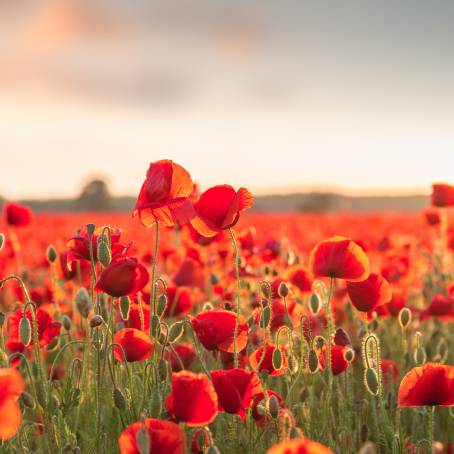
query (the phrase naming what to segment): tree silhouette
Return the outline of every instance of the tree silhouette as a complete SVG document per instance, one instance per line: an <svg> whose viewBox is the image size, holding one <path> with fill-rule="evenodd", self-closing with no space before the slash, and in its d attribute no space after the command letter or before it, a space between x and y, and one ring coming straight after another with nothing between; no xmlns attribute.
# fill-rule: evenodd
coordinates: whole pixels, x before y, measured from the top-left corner
<svg viewBox="0 0 454 454"><path fill-rule="evenodd" d="M76 205L79 210L90 211L108 211L112 209L112 200L106 181L99 179L94 179L86 184L83 188L81 193L76 202Z"/></svg>

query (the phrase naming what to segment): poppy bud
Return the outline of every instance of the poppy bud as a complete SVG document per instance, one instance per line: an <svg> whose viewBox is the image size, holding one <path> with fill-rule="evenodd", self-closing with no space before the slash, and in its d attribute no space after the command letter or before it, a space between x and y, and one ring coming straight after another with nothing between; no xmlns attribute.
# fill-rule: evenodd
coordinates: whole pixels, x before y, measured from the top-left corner
<svg viewBox="0 0 454 454"><path fill-rule="evenodd" d="M95 224L90 223L86 225L86 230L90 238L91 237L92 237L94 233L96 228Z"/></svg>
<svg viewBox="0 0 454 454"><path fill-rule="evenodd" d="M344 357L347 362L350 363L354 360L355 354L355 353L353 349L346 349L344 353Z"/></svg>
<svg viewBox="0 0 454 454"><path fill-rule="evenodd" d="M90 323L90 327L93 328L99 327L104 321L101 315L95 315L91 318Z"/></svg>
<svg viewBox="0 0 454 454"><path fill-rule="evenodd" d="M25 391L23 391L20 398L25 407L32 409L36 408L35 407L35 403L33 398L32 395Z"/></svg>
<svg viewBox="0 0 454 454"><path fill-rule="evenodd" d="M90 305L90 300L89 295L87 291L84 287L81 287L78 291L75 297L75 300L77 308L80 314L83 318L87 318L89 313Z"/></svg>
<svg viewBox="0 0 454 454"><path fill-rule="evenodd" d="M280 349L279 348L275 348L273 352L272 359L272 364L274 369L278 371L279 370L281 369L283 364L282 353Z"/></svg>
<svg viewBox="0 0 454 454"><path fill-rule="evenodd" d="M264 283L264 281L261 285L261 290L265 298L269 299L272 297L272 293L271 286L268 284L270 283ZM267 274L266 272L265 274Z"/></svg>
<svg viewBox="0 0 454 454"><path fill-rule="evenodd" d="M271 417L271 418L275 419L278 417L279 411L280 408L278 399L273 395L271 395L267 403L268 405L268 410Z"/></svg>
<svg viewBox="0 0 454 454"><path fill-rule="evenodd" d="M271 319L271 308L268 306L263 309L260 320L260 327L265 329L266 328L268 327Z"/></svg>
<svg viewBox="0 0 454 454"><path fill-rule="evenodd" d="M220 453L219 449L215 446L213 446L215 445L211 446L207 449L206 454L220 454Z"/></svg>
<svg viewBox="0 0 454 454"><path fill-rule="evenodd" d="M204 303L202 310L202 312L209 311L213 310L213 305L209 302L205 302L207 303Z"/></svg>
<svg viewBox="0 0 454 454"><path fill-rule="evenodd" d="M426 352L424 348L425 347L418 347L414 349L413 357L414 363L418 366L422 365L426 362L427 358Z"/></svg>
<svg viewBox="0 0 454 454"><path fill-rule="evenodd" d="M2 233L0 233L0 251L2 250L5 243L5 235Z"/></svg>
<svg viewBox="0 0 454 454"><path fill-rule="evenodd" d="M364 381L366 388L370 393L371 394L375 396L378 394L379 388L379 383L378 376L375 370L374 369L369 367L365 370L364 375Z"/></svg>
<svg viewBox="0 0 454 454"><path fill-rule="evenodd" d="M266 407L262 404L264 403L261 403L257 405L257 412L259 416L265 416L266 414Z"/></svg>
<svg viewBox="0 0 454 454"><path fill-rule="evenodd" d="M212 286L216 285L220 282L219 277L215 274L211 274L210 277L210 282Z"/></svg>
<svg viewBox="0 0 454 454"><path fill-rule="evenodd" d="M44 408L46 408L47 404L47 398L45 390L43 385L41 381L39 381L39 380L35 382L35 386L36 396L38 403Z"/></svg>
<svg viewBox="0 0 454 454"><path fill-rule="evenodd" d="M157 310L156 308L157 314L160 318L161 317L165 310L167 305L167 296L164 294L163 294L159 296L157 303Z"/></svg>
<svg viewBox="0 0 454 454"><path fill-rule="evenodd" d="M153 337L156 337L158 333L158 329L160 322L160 320L158 316L156 315L152 315L151 318L150 323L151 329L151 333Z"/></svg>
<svg viewBox="0 0 454 454"><path fill-rule="evenodd" d="M295 355L289 355L288 358L288 367L291 373L291 374L295 374L298 370L298 361Z"/></svg>
<svg viewBox="0 0 454 454"><path fill-rule="evenodd" d="M179 340L179 339L182 335L184 331L184 323L180 321L181 322L176 322L172 324L169 330L168 341L169 343L173 343Z"/></svg>
<svg viewBox="0 0 454 454"><path fill-rule="evenodd" d="M334 341L334 344L338 345L347 346L351 345L351 341L349 336L347 332L343 329L342 328L338 328L335 333L333 341Z"/></svg>
<svg viewBox="0 0 454 454"><path fill-rule="evenodd" d="M308 356L308 363L309 371L313 374L317 372L319 368L319 359L317 354L315 350L310 348Z"/></svg>
<svg viewBox="0 0 454 454"><path fill-rule="evenodd" d="M165 382L167 378L168 372L167 363L164 359L160 359L158 363L158 368L159 378L161 382Z"/></svg>
<svg viewBox="0 0 454 454"><path fill-rule="evenodd" d="M290 439L299 438L303 436L303 434L300 428L294 426L290 428L289 437Z"/></svg>
<svg viewBox="0 0 454 454"><path fill-rule="evenodd" d="M322 349L325 344L325 339L321 336L316 336L313 340L313 345L318 349Z"/></svg>
<svg viewBox="0 0 454 454"><path fill-rule="evenodd" d="M100 237L98 241L97 254L98 259L104 267L108 267L111 261L111 252L109 246L107 242L104 238Z"/></svg>
<svg viewBox="0 0 454 454"><path fill-rule="evenodd" d="M60 342L60 338L57 336L46 346L46 350L47 352L51 352L55 350L58 346Z"/></svg>
<svg viewBox="0 0 454 454"><path fill-rule="evenodd" d="M5 319L5 314L2 312L0 312L0 330L3 327Z"/></svg>
<svg viewBox="0 0 454 454"><path fill-rule="evenodd" d="M125 397L121 390L119 388L115 388L113 391L113 400L116 408L120 410L125 410L127 407L127 402Z"/></svg>
<svg viewBox="0 0 454 454"><path fill-rule="evenodd" d="M124 321L128 321L129 320L130 306L131 302L129 297L127 296L124 296L120 297L120 303L119 305L121 316Z"/></svg>
<svg viewBox="0 0 454 454"><path fill-rule="evenodd" d="M136 436L136 443L140 454L147 454L150 452L151 446L151 441L148 432L145 427L142 427L137 431Z"/></svg>
<svg viewBox="0 0 454 454"><path fill-rule="evenodd" d="M46 256L49 263L51 264L55 262L57 260L58 256L57 252L54 246L53 245L49 245L46 251Z"/></svg>
<svg viewBox="0 0 454 454"><path fill-rule="evenodd" d="M310 310L313 315L315 315L321 310L322 304L320 296L319 297L318 293L313 293L310 298L309 305Z"/></svg>
<svg viewBox="0 0 454 454"><path fill-rule="evenodd" d="M62 325L65 330L68 331L71 329L71 320L67 315L63 315L61 319Z"/></svg>
<svg viewBox="0 0 454 454"><path fill-rule="evenodd" d="M19 328L19 335L21 342L25 345L23 346L27 346L30 344L31 340L31 325L29 319L24 315L23 315L20 321Z"/></svg>
<svg viewBox="0 0 454 454"><path fill-rule="evenodd" d="M279 285L278 289L278 293L281 298L285 298L287 297L289 293L289 289L286 283L285 282L281 282Z"/></svg>
<svg viewBox="0 0 454 454"><path fill-rule="evenodd" d="M398 315L398 320L400 325L403 330L407 329L411 322L412 318L412 314L410 309L406 307L405 307L400 310L400 311Z"/></svg>

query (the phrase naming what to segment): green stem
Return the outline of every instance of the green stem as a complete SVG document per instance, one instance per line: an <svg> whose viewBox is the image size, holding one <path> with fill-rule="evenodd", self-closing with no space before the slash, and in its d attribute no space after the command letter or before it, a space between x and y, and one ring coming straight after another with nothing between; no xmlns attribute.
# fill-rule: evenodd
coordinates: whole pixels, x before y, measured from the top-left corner
<svg viewBox="0 0 454 454"><path fill-rule="evenodd" d="M241 285L240 287L239 264L239 251L238 247L233 230L229 227L229 232L230 234L235 255L234 262L235 260L235 271L237 283L237 304L235 325L234 334L234 344L233 342L234 350L234 367L238 369L239 360L238 362L237 340L240 312L240 291Z"/></svg>
<svg viewBox="0 0 454 454"><path fill-rule="evenodd" d="M433 405L429 407L429 411L428 430L429 450L428 452L432 452L432 450L434 439L434 420L435 406Z"/></svg>
<svg viewBox="0 0 454 454"><path fill-rule="evenodd" d="M152 260L151 288L150 295L150 306L151 314L155 315L155 301L156 297L155 293L155 277L157 258L158 249L159 241L159 223L155 221L155 242L153 255ZM152 333L152 329L151 318L150 320L150 338L153 337Z"/></svg>

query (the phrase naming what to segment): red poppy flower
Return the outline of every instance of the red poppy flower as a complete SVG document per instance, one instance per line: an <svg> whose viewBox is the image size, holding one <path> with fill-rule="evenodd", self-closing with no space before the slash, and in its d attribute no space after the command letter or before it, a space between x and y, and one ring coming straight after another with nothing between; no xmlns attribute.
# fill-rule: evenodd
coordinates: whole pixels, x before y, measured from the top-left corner
<svg viewBox="0 0 454 454"><path fill-rule="evenodd" d="M216 242L220 242L224 237L224 233L222 231L218 232L215 236L210 237L206 237L200 234L191 224L187 224L187 228L189 232L191 238L193 242L201 246L207 246L212 243Z"/></svg>
<svg viewBox="0 0 454 454"><path fill-rule="evenodd" d="M183 422L189 426L194 427L208 425L213 421L218 413L218 404L217 395L211 382L206 375L199 373L195 373L188 371L181 371L172 374L172 383L171 392L167 397L165 403L167 409L170 415L178 421Z"/></svg>
<svg viewBox="0 0 454 454"><path fill-rule="evenodd" d="M192 226L202 235L206 237L210 237L214 236L219 232L231 228L238 222L240 213L242 211L253 206L254 198L246 188L240 188L237 192L232 186L226 185L219 185L211 188L204 192L194 206L197 215L191 221Z"/></svg>
<svg viewBox="0 0 454 454"><path fill-rule="evenodd" d="M236 319L236 314L230 311L217 309L203 312L194 317L189 316L189 319L199 340L207 350L219 350L231 353L234 351L234 334ZM236 342L237 352L241 352L246 347L248 338L248 326L244 318L240 315Z"/></svg>
<svg viewBox="0 0 454 454"><path fill-rule="evenodd" d="M314 441L307 438L301 437L302 438L297 438L286 440L275 445L268 449L266 454L334 454L331 449L319 443Z"/></svg>
<svg viewBox="0 0 454 454"><path fill-rule="evenodd" d="M431 317L434 317L446 323L451 323L454 319L454 298L447 296L439 295L435 295L432 300L428 307L422 312L421 316L421 320L425 320Z"/></svg>
<svg viewBox="0 0 454 454"><path fill-rule="evenodd" d="M300 265L297 265L291 268L290 268L286 275L287 275L289 282L296 287L303 293L312 292L312 283L313 279L309 271L304 267Z"/></svg>
<svg viewBox="0 0 454 454"><path fill-rule="evenodd" d="M39 346L43 347L47 345L55 339L59 335L61 327L61 323L53 320L50 314L44 309L38 308L36 312L36 316L38 327L38 336ZM9 338L7 344L8 349L11 351L20 351L19 345L23 345L19 336L19 328L20 322L23 316L23 310L19 309L9 318ZM32 315L30 310L26 310L26 316L32 325ZM30 343L30 346L33 345L33 338Z"/></svg>
<svg viewBox="0 0 454 454"><path fill-rule="evenodd" d="M392 360L388 359L383 359L380 361L382 374L385 382L386 383L392 381L395 383L397 383L399 379L399 370L396 362Z"/></svg>
<svg viewBox="0 0 454 454"><path fill-rule="evenodd" d="M424 215L428 225L433 226L440 224L441 220L439 211L435 208L431 208L424 211Z"/></svg>
<svg viewBox="0 0 454 454"><path fill-rule="evenodd" d="M176 372L189 368L193 361L195 360L196 356L195 350L193 345L188 343L182 342L183 343L173 344L170 353L167 349L165 355L167 360L170 360L171 366L173 371Z"/></svg>
<svg viewBox="0 0 454 454"><path fill-rule="evenodd" d="M66 260L69 266L74 261L90 261L90 239L85 226L78 231L76 235L67 241L67 248L68 248ZM123 255L127 251L128 247L119 243L121 234L121 230L115 227L110 227L110 240L112 257L119 255ZM97 262L97 252L98 236L102 234L104 227L98 227L95 231L91 238L92 242L92 247L93 259Z"/></svg>
<svg viewBox="0 0 454 454"><path fill-rule="evenodd" d="M196 287L202 290L205 288L205 276L203 268L197 261L191 258L187 257L181 264L179 268L172 278L172 282L177 286Z"/></svg>
<svg viewBox="0 0 454 454"><path fill-rule="evenodd" d="M153 353L154 345L150 338L143 332L134 328L123 328L114 335L114 342L122 347L126 357L126 361L131 362L147 360ZM117 360L124 361L123 353L119 346L115 345L114 348L114 355Z"/></svg>
<svg viewBox="0 0 454 454"><path fill-rule="evenodd" d="M17 401L21 394L24 388L24 383L22 377L15 369L9 368L2 368L0 371L0 439L5 440L9 439L15 435L18 430L21 423L22 417L19 405Z"/></svg>
<svg viewBox="0 0 454 454"><path fill-rule="evenodd" d="M133 214L134 217L138 216L144 226L149 227L156 222L164 226L183 225L187 223L194 217L195 213L190 197L194 189L194 185L189 174L184 168L170 160L162 160L150 164L145 180L141 188L135 207Z"/></svg>
<svg viewBox="0 0 454 454"><path fill-rule="evenodd" d="M392 291L387 281L381 276L375 273L371 273L368 278L360 282L347 282L347 291L351 302L356 309L363 312L368 312L373 310L377 307L389 302L392 297Z"/></svg>
<svg viewBox="0 0 454 454"><path fill-rule="evenodd" d="M332 371L333 375L337 375L347 370L350 364L351 363L346 360L345 356L348 351L353 351L350 346L346 346L334 344L331 347L331 359ZM327 361L327 354L326 347L324 346L321 353L320 358L320 366L323 370Z"/></svg>
<svg viewBox="0 0 454 454"><path fill-rule="evenodd" d="M7 224L14 227L23 227L29 225L31 221L32 213L29 207L13 203L9 204L4 204L3 210L4 210L5 219Z"/></svg>
<svg viewBox="0 0 454 454"><path fill-rule="evenodd" d="M140 307L139 303L134 303L130 305L129 316L128 320L126 323L129 328L133 328L147 332L149 332L150 322L150 307L144 304ZM142 314L143 316L143 327L142 324Z"/></svg>
<svg viewBox="0 0 454 454"><path fill-rule="evenodd" d="M137 444L137 434L141 429L145 429L148 434L152 451L165 454L183 454L185 451L185 435L178 425L172 422L151 418L147 418L142 421L133 423L124 430L121 434L118 441L120 450L120 454L140 454L140 450Z"/></svg>
<svg viewBox="0 0 454 454"><path fill-rule="evenodd" d="M139 262L136 258L130 257L125 257L121 256L113 259L109 265L102 272L96 284L95 289L116 297L132 295L136 294L142 290L148 282L149 278L149 274L147 268Z"/></svg>
<svg viewBox="0 0 454 454"><path fill-rule="evenodd" d="M422 366L411 369L403 378L400 384L398 395L398 403L399 407L436 406L454 406L454 366L432 363L427 363Z"/></svg>
<svg viewBox="0 0 454 454"><path fill-rule="evenodd" d="M219 406L219 410L232 414L238 414L244 420L246 415L246 411L250 406L252 400L252 396L262 392L261 382L255 373L238 368L236 369L211 371L211 374L214 387L218 396Z"/></svg>
<svg viewBox="0 0 454 454"><path fill-rule="evenodd" d="M274 368L272 358L273 360L273 353L276 348L274 344L267 343L263 360L262 361L263 350L263 346L260 347L252 353L249 357L249 362L252 369L257 372L260 372L266 369L271 376L276 376L284 374L287 366L287 358L284 350L281 346L280 348L282 355L282 365L281 369L277 370Z"/></svg>
<svg viewBox="0 0 454 454"><path fill-rule="evenodd" d="M313 249L310 255L310 268L315 277L329 277L343 279L350 281L358 282L367 278L369 274L369 261L363 249L351 240L340 236L335 236L320 243Z"/></svg>
<svg viewBox="0 0 454 454"><path fill-rule="evenodd" d="M191 292L189 289L183 287L169 286L166 289L167 301L167 305L163 316L172 316L174 317L184 315L188 313L192 307L194 303Z"/></svg>
<svg viewBox="0 0 454 454"><path fill-rule="evenodd" d="M432 185L432 193L431 195L432 205L440 207L445 207L454 206L454 186L448 184L442 183L436 183Z"/></svg>

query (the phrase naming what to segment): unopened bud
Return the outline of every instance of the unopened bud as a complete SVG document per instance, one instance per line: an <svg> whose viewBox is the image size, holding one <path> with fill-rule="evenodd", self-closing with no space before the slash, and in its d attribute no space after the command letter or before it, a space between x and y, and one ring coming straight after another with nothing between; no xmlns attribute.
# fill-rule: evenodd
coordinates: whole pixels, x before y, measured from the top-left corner
<svg viewBox="0 0 454 454"><path fill-rule="evenodd" d="M398 320L400 325L403 330L407 329L411 322L412 318L412 314L410 309L405 307L400 310L398 317Z"/></svg>
<svg viewBox="0 0 454 454"><path fill-rule="evenodd" d="M87 318L89 313L90 305L90 300L89 295L87 291L84 287L81 287L78 291L75 297L75 300L77 308L80 314L83 318Z"/></svg>
<svg viewBox="0 0 454 454"><path fill-rule="evenodd" d="M30 344L31 340L31 325L29 320L27 316L23 315L21 318L19 325L19 335L21 342L25 345L23 346L27 346Z"/></svg>
<svg viewBox="0 0 454 454"><path fill-rule="evenodd" d="M318 371L319 367L319 359L317 354L315 350L314 349L310 349L308 355L308 363L309 371L313 374L314 374Z"/></svg>
<svg viewBox="0 0 454 454"><path fill-rule="evenodd" d="M167 305L167 296L164 294L163 294L159 296L157 303L157 307L156 311L158 316L161 317L165 310Z"/></svg>
<svg viewBox="0 0 454 454"><path fill-rule="evenodd" d="M312 314L315 315L321 310L322 304L321 299L318 293L313 293L310 298L309 303L309 307Z"/></svg>
<svg viewBox="0 0 454 454"><path fill-rule="evenodd" d="M127 407L127 402L125 397L121 390L119 388L115 388L113 391L113 400L116 408L120 410L125 410Z"/></svg>
<svg viewBox="0 0 454 454"><path fill-rule="evenodd" d="M279 348L275 348L273 352L272 359L272 364L274 369L278 371L279 370L282 368L283 362L282 353L280 349Z"/></svg>
<svg viewBox="0 0 454 454"><path fill-rule="evenodd" d="M119 305L121 316L124 321L128 321L129 320L129 316L131 304L130 298L127 296L121 296Z"/></svg>
<svg viewBox="0 0 454 454"><path fill-rule="evenodd" d="M90 237L93 236L94 233L96 228L95 224L90 223L86 225L86 229L88 234Z"/></svg>
<svg viewBox="0 0 454 454"><path fill-rule="evenodd" d="M369 367L370 368L365 369L364 374L364 381L366 388L369 392L371 394L375 396L378 394L379 388L379 381L378 376L375 370L374 369Z"/></svg>
<svg viewBox="0 0 454 454"><path fill-rule="evenodd" d="M268 306L264 308L261 314L260 321L260 327L264 329L268 327L271 319L271 308Z"/></svg>
<svg viewBox="0 0 454 454"><path fill-rule="evenodd" d="M285 298L287 297L289 293L289 289L286 283L285 282L281 282L279 285L278 289L278 293L281 298Z"/></svg>
<svg viewBox="0 0 454 454"><path fill-rule="evenodd" d="M101 236L98 240L97 253L97 257L100 262L104 267L108 267L111 261L111 252L108 244Z"/></svg>
<svg viewBox="0 0 454 454"><path fill-rule="evenodd" d="M63 328L67 331L69 331L71 328L71 324L72 324L71 320L67 315L63 315L61 320Z"/></svg>
<svg viewBox="0 0 454 454"><path fill-rule="evenodd" d="M53 245L49 245L46 251L46 255L47 259L50 264L54 263L57 259L58 258L58 254L54 246Z"/></svg>
<svg viewBox="0 0 454 454"><path fill-rule="evenodd" d="M145 426L139 429L136 434L136 443L140 454L149 454L150 452L151 447L151 443L149 434Z"/></svg>
<svg viewBox="0 0 454 454"><path fill-rule="evenodd" d="M182 335L184 331L184 323L180 321L172 324L169 329L168 341L169 343L173 343L179 340Z"/></svg>
<svg viewBox="0 0 454 454"><path fill-rule="evenodd" d="M268 409L270 416L274 419L278 418L279 410L280 408L278 399L273 395L271 395L268 400Z"/></svg>
<svg viewBox="0 0 454 454"><path fill-rule="evenodd" d="M100 315L95 315L91 318L90 323L90 327L93 328L99 327L104 321L102 316Z"/></svg>

